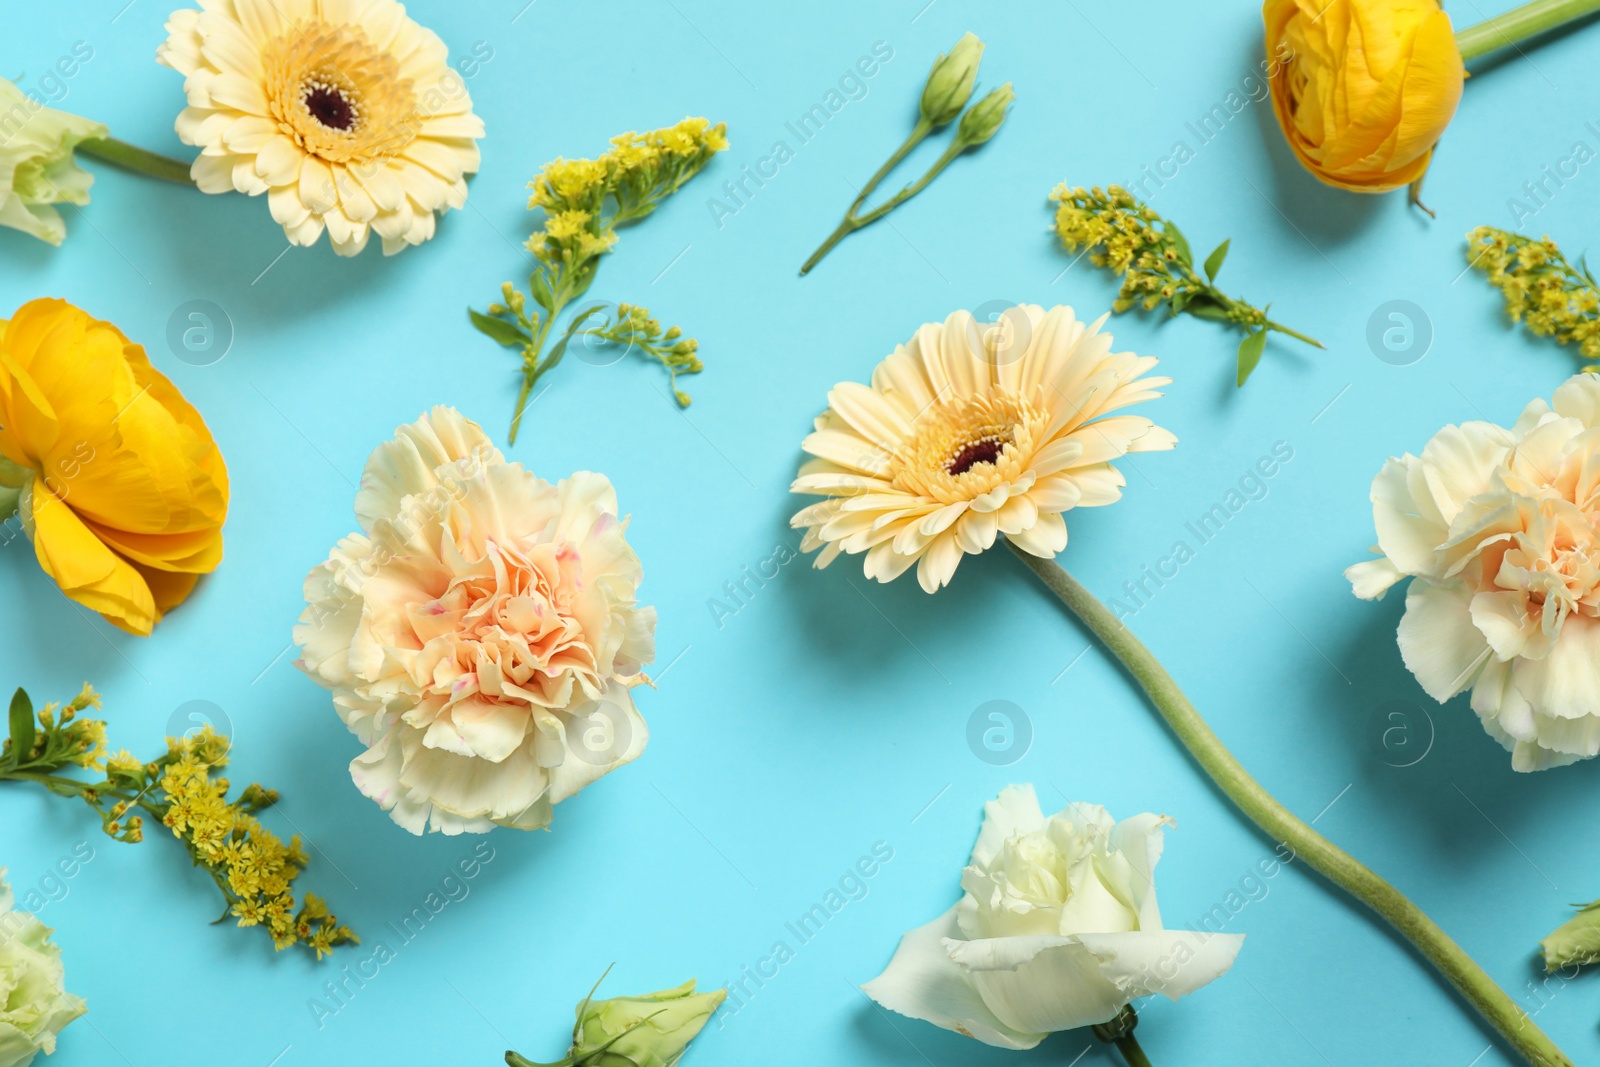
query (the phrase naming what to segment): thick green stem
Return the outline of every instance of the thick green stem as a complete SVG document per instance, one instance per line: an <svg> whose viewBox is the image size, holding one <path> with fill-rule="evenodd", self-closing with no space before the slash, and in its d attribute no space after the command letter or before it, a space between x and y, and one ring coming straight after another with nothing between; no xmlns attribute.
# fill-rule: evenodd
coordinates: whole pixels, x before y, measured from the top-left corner
<svg viewBox="0 0 1600 1067"><path fill-rule="evenodd" d="M163 180L192 187L194 183L190 175L191 164L152 152L113 138L85 140L77 146L77 151L121 168Z"/></svg>
<svg viewBox="0 0 1600 1067"><path fill-rule="evenodd" d="M1151 1063L1134 1036L1130 1034L1118 1039L1114 1043L1121 1052L1129 1067L1152 1067Z"/></svg>
<svg viewBox="0 0 1600 1067"><path fill-rule="evenodd" d="M1141 687L1196 762L1231 801L1275 841L1285 843L1323 875L1378 914L1411 943L1500 1034L1508 1046L1536 1067L1573 1067L1571 1060L1535 1024L1529 1016L1426 914L1390 884L1316 832L1268 793L1224 746L1155 657L1099 600L1055 563L1032 556L1007 543L1012 550L1124 666Z"/></svg>
<svg viewBox="0 0 1600 1067"><path fill-rule="evenodd" d="M1464 60L1471 60L1500 48L1509 46L1551 30L1600 10L1600 0L1534 0L1504 14L1469 27L1456 34L1456 41Z"/></svg>

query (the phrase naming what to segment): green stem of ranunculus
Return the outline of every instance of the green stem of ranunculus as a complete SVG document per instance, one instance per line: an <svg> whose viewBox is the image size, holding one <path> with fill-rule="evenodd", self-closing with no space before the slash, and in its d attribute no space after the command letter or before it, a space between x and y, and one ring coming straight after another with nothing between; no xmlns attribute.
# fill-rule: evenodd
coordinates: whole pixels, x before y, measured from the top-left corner
<svg viewBox="0 0 1600 1067"><path fill-rule="evenodd" d="M1536 1067L1573 1067L1572 1062L1514 1001L1443 930L1397 889L1312 829L1281 804L1254 779L1220 741L1152 653L1104 605L1056 563L1030 555L1008 542L1008 546L1115 656L1139 684L1193 758L1229 800L1276 841L1285 843L1327 878L1381 916L1416 948L1501 1035L1507 1045Z"/></svg>
<svg viewBox="0 0 1600 1067"><path fill-rule="evenodd" d="M77 151L121 168L163 180L192 187L191 164L152 152L113 138L84 140L77 145Z"/></svg>
<svg viewBox="0 0 1600 1067"><path fill-rule="evenodd" d="M1511 11L1464 29L1456 34L1456 41L1464 60L1471 60L1495 50L1518 43L1600 10L1600 0L1534 0Z"/></svg>

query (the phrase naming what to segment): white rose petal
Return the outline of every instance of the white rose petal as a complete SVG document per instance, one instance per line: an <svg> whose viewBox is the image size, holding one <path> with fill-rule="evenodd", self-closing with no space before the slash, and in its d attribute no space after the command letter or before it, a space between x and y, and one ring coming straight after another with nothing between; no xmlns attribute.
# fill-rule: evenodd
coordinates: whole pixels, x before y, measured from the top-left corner
<svg viewBox="0 0 1600 1067"><path fill-rule="evenodd" d="M1229 970L1243 940L1240 936L1163 929L1152 879L1162 851L1165 816L1145 814L1117 823L1102 806L1073 804L1046 819L1030 786L1010 786L985 806L985 820L962 880L963 899L940 919L906 934L885 972L862 988L885 1007L999 1047L1029 1049L1052 1032L1111 1021L1133 999L1159 993L1176 1000Z"/></svg>

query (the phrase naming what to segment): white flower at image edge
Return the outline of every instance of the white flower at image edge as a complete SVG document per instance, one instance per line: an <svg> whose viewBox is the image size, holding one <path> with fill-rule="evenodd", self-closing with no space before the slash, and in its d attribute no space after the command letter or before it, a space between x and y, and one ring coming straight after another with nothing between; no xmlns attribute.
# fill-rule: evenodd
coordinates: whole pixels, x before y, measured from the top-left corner
<svg viewBox="0 0 1600 1067"><path fill-rule="evenodd" d="M389 255L434 237L437 213L466 205L466 176L479 170L478 140L485 134L462 78L449 64L446 46L436 34L412 21L397 0L203 0L200 10L177 10L165 25L170 37L157 51L158 61L184 74L188 104L175 123L180 139L203 150L191 171L202 192L266 195L270 213L293 245L312 246L326 229L338 255L358 255L375 232Z"/></svg>
<svg viewBox="0 0 1600 1067"><path fill-rule="evenodd" d="M655 610L635 604L641 563L627 542L613 487L603 475L579 471L555 487L503 458L479 427L451 408L437 407L373 452L354 505L362 532L345 537L305 581L307 608L294 632L303 671L332 692L336 711L368 749L350 764L355 785L409 831L482 832L497 824L527 830L548 826L554 805L643 752L649 732L630 695L654 655Z"/></svg>
<svg viewBox="0 0 1600 1067"><path fill-rule="evenodd" d="M1514 769L1533 772L1600 754L1600 376L1583 373L1559 386L1551 402L1533 400L1510 429L1480 421L1445 427L1427 443L1420 455L1389 460L1372 483L1371 498L1381 557L1346 570L1357 597L1380 598L1398 582L1411 578L1397 640L1403 659L1425 691L1441 703L1470 688L1471 704L1488 733L1511 752Z"/></svg>
<svg viewBox="0 0 1600 1067"><path fill-rule="evenodd" d="M1117 822L1099 805L1074 804L1046 819L1031 786L1010 786L985 806L985 821L961 882L966 895L940 918L905 935L885 972L861 988L886 1008L1006 1049L1029 1049L1054 1032L1107 1022L1135 999L1158 993L1176 1001L1230 970L1244 937L1163 928L1152 879L1163 845L1162 828L1170 819L1147 813Z"/></svg>
<svg viewBox="0 0 1600 1067"><path fill-rule="evenodd" d="M1069 540L1063 513L1074 508L1102 506L1120 499L1124 477L1110 462L1131 453L1172 449L1177 438L1145 417L1110 413L1156 397L1169 378L1143 376L1158 360L1111 351L1112 337L1099 331L1107 316L1086 325L1067 307L1021 305L986 323L961 310L941 324L927 324L875 368L869 386L847 381L835 387L802 448L812 456L791 486L793 492L827 497L795 514L790 525L806 530L801 551L822 549L815 566L826 567L841 553L864 554L864 575L888 583L916 564L919 583L930 594L948 584L964 554L978 554L992 547L998 534L1031 555L1052 559Z"/></svg>
<svg viewBox="0 0 1600 1067"><path fill-rule="evenodd" d="M77 165L74 151L83 141L108 137L106 126L45 106L6 79L0 77L0 226L12 228L54 245L60 245L66 236L66 225L56 205L66 203L81 208L89 203L93 176Z"/></svg>
<svg viewBox="0 0 1600 1067"><path fill-rule="evenodd" d="M25 1067L40 1053L55 1053L57 1033L88 1010L83 1000L65 991L60 949L50 938L52 931L30 913L15 910L12 890L5 882L6 870L0 867L0 1067Z"/></svg>

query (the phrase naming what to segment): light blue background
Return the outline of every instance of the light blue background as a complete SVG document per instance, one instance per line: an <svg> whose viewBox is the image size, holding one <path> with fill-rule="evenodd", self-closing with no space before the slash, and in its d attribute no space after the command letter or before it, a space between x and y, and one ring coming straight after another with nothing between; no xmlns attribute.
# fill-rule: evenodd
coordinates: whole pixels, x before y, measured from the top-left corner
<svg viewBox="0 0 1600 1067"><path fill-rule="evenodd" d="M1130 462L1124 503L1072 515L1068 566L1104 597L1117 594L1281 440L1295 457L1132 621L1243 761L1290 806L1414 897L1582 1063L1600 1054L1600 997L1588 977L1534 996L1536 940L1600 890L1594 764L1518 776L1461 700L1437 708L1404 670L1392 639L1402 602L1359 603L1340 574L1373 540L1367 488L1380 463L1458 419L1508 420L1575 370L1572 354L1511 330L1480 275L1461 276L1465 230L1513 221L1506 201L1583 142L1600 149L1592 67L1600 29L1479 69L1427 182L1432 222L1394 196L1367 199L1319 187L1293 164L1264 104L1251 103L1205 146L1186 128L1256 73L1262 29L1253 3L913 0L765 5L689 0L419 0L411 9L463 58L481 43L494 57L468 82L489 133L468 209L445 218L435 242L394 259L286 249L261 200L201 195L99 168L93 199L60 251L0 232L0 314L35 296L61 295L122 326L205 414L227 459L234 489L223 567L148 640L127 637L61 598L18 537L0 550L6 678L45 700L100 686L114 744L149 752L185 701L221 707L238 740L234 780L270 783L286 798L267 822L316 846L304 880L369 941L328 966L272 951L261 933L214 926L216 891L160 834L135 848L104 839L86 809L15 786L4 789L0 858L23 891L84 840L95 856L44 911L90 1014L66 1032L55 1064L495 1064L509 1045L539 1060L561 1056L572 1005L612 960L611 993L738 979L879 840L895 858L741 1010L707 1029L692 1063L1068 1064L1093 1042L1076 1032L1014 1055L876 1009L853 987L880 972L901 933L951 904L985 801L1010 781L1034 781L1048 809L1073 798L1176 817L1158 879L1168 925L1187 926L1234 890L1271 847L1207 785L1129 683L1004 552L963 562L952 588L930 599L911 580L870 588L850 560L821 573L795 561L719 628L707 601L786 544L798 443L836 380L859 379L921 323L994 301L1073 304L1091 318L1110 305L1115 282L1062 254L1049 233L1051 187L1130 180L1186 142L1197 154L1153 200L1203 249L1233 238L1224 286L1328 343L1326 353L1275 341L1247 390L1231 387L1234 338L1210 323L1118 318L1118 346L1159 355L1176 383L1148 413L1181 437L1179 450ZM513 357L470 330L464 312L527 271L525 182L550 157L597 154L614 133L670 123L688 113L728 122L733 148L606 259L592 295L642 303L700 340L707 371L683 382L695 405L680 415L658 368L635 358L600 368L570 357L532 409L514 456L551 480L588 467L613 479L645 567L644 598L659 607L660 690L639 700L654 734L645 757L559 808L551 834L493 833L494 861L321 1030L307 1004L343 963L364 959L478 842L406 835L350 785L345 766L359 749L287 648L303 576L353 524L353 489L369 450L433 403L454 404L503 440L515 387ZM1250 936L1233 972L1189 1000L1147 1008L1140 1035L1155 1064L1509 1063L1508 1057L1405 946L1299 864L1280 872L1227 926ZM8 5L0 72L29 86L78 40L95 48L61 106L106 121L120 137L175 154L181 78L153 62L167 8L160 0ZM885 223L846 241L806 280L794 272L909 125L929 61L969 28L986 40L983 86L1013 80L1019 102L1001 134ZM214 366L180 363L164 340L173 310L199 298L224 307L237 336ZM969 716L989 700L1013 701L1032 721L1031 751L1009 768L980 762L965 741ZM1411 367L1380 362L1366 342L1369 316L1393 299L1413 300L1432 322L1432 351ZM1577 253L1594 243L1600 172L1587 166L1528 224ZM808 145L785 130L881 40L895 55ZM783 139L796 156L719 228L707 201ZM1389 705L1409 706L1412 749L1382 747ZM913 179L941 147L928 144L885 188ZM1451 5L1462 26L1511 4Z"/></svg>

